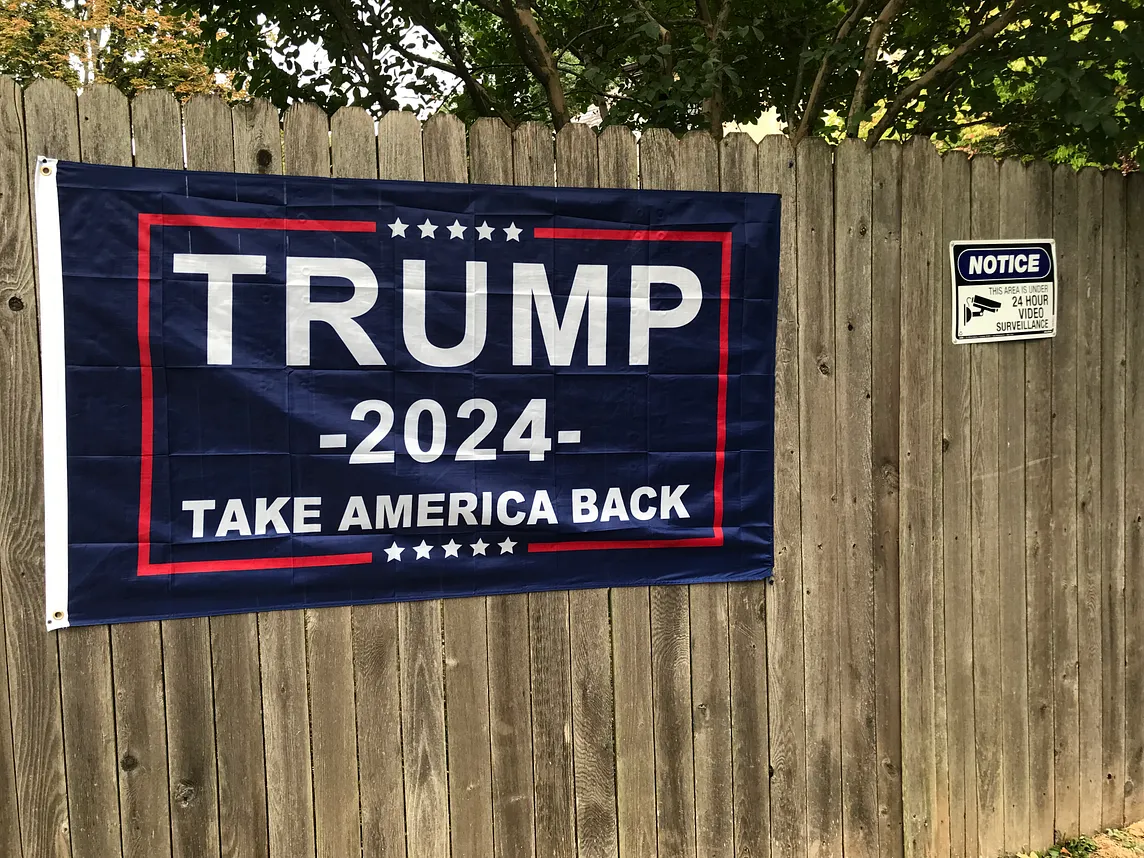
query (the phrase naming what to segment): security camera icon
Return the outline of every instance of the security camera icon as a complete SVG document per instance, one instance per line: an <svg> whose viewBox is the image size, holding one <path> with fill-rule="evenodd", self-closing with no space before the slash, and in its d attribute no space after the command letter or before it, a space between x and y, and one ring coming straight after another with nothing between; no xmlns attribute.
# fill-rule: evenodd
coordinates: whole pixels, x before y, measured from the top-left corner
<svg viewBox="0 0 1144 858"><path fill-rule="evenodd" d="M987 312L993 313L998 311L1001 307L1001 303L978 295L973 295L965 300L963 307L964 317L964 322L967 323L972 319L980 316Z"/></svg>

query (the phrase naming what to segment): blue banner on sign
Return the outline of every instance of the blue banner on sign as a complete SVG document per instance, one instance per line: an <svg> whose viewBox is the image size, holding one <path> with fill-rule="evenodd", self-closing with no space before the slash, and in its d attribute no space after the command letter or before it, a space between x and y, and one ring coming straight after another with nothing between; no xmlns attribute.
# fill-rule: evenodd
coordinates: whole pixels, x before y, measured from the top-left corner
<svg viewBox="0 0 1144 858"><path fill-rule="evenodd" d="M501 187L159 171L44 161L37 175L44 343L49 626L533 590L741 580L766 577L772 568L773 437L779 200L773 195Z"/></svg>

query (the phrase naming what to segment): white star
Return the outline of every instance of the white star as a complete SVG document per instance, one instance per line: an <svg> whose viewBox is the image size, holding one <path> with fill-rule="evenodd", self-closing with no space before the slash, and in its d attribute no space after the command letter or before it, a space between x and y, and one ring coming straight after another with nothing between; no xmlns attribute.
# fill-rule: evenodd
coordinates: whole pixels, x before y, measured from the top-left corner
<svg viewBox="0 0 1144 858"><path fill-rule="evenodd" d="M431 549L432 551L433 546L427 544L424 539L423 539L420 545L414 546L413 549L416 553L416 559L428 559Z"/></svg>
<svg viewBox="0 0 1144 858"><path fill-rule="evenodd" d="M400 546L395 542L391 547L384 549L387 556L387 562L400 560L400 556L404 549L405 548Z"/></svg>
<svg viewBox="0 0 1144 858"><path fill-rule="evenodd" d="M458 550L461 546L451 539L450 541L442 546L445 551L445 557L458 557Z"/></svg>
<svg viewBox="0 0 1144 858"><path fill-rule="evenodd" d="M464 234L468 227L460 224L459 220L455 219L454 224L447 227L451 239L455 238L459 239L463 238Z"/></svg>
<svg viewBox="0 0 1144 858"><path fill-rule="evenodd" d="M498 544L501 554L512 554L514 546L518 544L507 537L504 541Z"/></svg>
<svg viewBox="0 0 1144 858"><path fill-rule="evenodd" d="M486 551L488 544L484 543L482 539L478 539L477 542L472 544L471 546L474 556L479 555L487 556Z"/></svg>
<svg viewBox="0 0 1144 858"><path fill-rule="evenodd" d="M388 225L391 230L391 237L405 237L405 232L408 226L401 221L399 217L394 222Z"/></svg>
<svg viewBox="0 0 1144 858"><path fill-rule="evenodd" d="M494 229L487 224L485 220L480 227L476 227L479 240L492 240Z"/></svg>
<svg viewBox="0 0 1144 858"><path fill-rule="evenodd" d="M421 237L423 238L427 237L434 238L435 236L436 225L430 222L426 217L426 221L417 227L421 233Z"/></svg>
<svg viewBox="0 0 1144 858"><path fill-rule="evenodd" d="M507 241L519 241L519 236L522 231L521 229L516 227L514 223L510 223L509 227L504 229Z"/></svg>

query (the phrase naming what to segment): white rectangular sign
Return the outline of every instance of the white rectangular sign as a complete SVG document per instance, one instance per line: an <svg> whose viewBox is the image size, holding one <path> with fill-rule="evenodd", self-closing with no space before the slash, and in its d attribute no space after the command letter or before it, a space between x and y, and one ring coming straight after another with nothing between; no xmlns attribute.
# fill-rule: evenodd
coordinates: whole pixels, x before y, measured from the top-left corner
<svg viewBox="0 0 1144 858"><path fill-rule="evenodd" d="M1052 239L950 241L953 313L952 335L954 344L1054 337L1056 331L1057 273L1055 243Z"/></svg>

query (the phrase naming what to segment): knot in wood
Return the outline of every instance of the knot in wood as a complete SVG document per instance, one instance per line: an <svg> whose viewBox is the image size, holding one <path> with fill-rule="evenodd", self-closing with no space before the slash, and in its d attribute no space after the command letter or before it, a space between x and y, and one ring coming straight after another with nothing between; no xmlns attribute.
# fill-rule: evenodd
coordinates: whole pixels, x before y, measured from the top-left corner
<svg viewBox="0 0 1144 858"><path fill-rule="evenodd" d="M177 804L182 808L189 807L195 800L197 791L193 783L185 779L181 779L174 784L173 796Z"/></svg>
<svg viewBox="0 0 1144 858"><path fill-rule="evenodd" d="M825 376L829 376L831 373L831 369L827 361L823 360L818 363L818 368L820 373Z"/></svg>
<svg viewBox="0 0 1144 858"><path fill-rule="evenodd" d="M8 303L9 309L13 312L19 312L23 310L25 306L21 298L14 295L9 298Z"/></svg>
<svg viewBox="0 0 1144 858"><path fill-rule="evenodd" d="M120 764L123 771L129 772L137 768L138 764L137 758L130 754L125 754L121 759Z"/></svg>
<svg viewBox="0 0 1144 858"><path fill-rule="evenodd" d="M260 148L256 154L256 162L260 171L265 171L269 169L272 163L273 159L272 153L267 148Z"/></svg>

